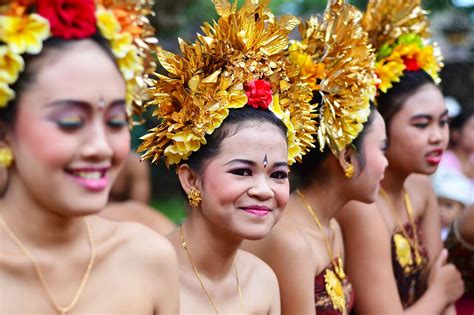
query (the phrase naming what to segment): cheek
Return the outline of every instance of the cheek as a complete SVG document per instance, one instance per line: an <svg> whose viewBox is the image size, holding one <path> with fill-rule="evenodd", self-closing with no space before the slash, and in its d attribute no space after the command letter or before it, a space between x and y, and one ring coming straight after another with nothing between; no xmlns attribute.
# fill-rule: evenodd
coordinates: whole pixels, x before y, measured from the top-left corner
<svg viewBox="0 0 474 315"><path fill-rule="evenodd" d="M128 155L130 151L130 144L131 138L130 133L128 129L124 129L124 130L117 134L116 134L109 139L112 149L114 153L114 159L119 163L123 162L126 158Z"/></svg>
<svg viewBox="0 0 474 315"><path fill-rule="evenodd" d="M278 206L281 210L284 210L289 200L290 192L290 188L289 183L287 180L286 183L278 184L277 183L273 189L275 195L275 199Z"/></svg>

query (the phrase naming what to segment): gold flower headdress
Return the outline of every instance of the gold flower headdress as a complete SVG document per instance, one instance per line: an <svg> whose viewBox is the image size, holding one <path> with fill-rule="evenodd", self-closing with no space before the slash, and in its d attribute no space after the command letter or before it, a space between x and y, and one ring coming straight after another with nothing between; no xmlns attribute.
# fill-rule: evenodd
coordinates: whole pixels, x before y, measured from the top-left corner
<svg viewBox="0 0 474 315"><path fill-rule="evenodd" d="M131 123L135 115L140 115L142 111L142 103L147 94L142 91L146 89L145 81L149 74L156 68L151 54L155 49L157 41L154 35L154 30L146 16L152 13L153 0L142 0L138 1L126 0L78 0L74 2L63 0L20 0L16 1L6 0L0 4L0 50L0 107L5 107L16 95L10 87L18 80L19 75L24 69L23 53L38 54L42 51L42 44L48 37L58 37L66 39L75 39L86 38L99 31L108 40L120 70L126 82L127 91L126 96L127 110Z"/></svg>
<svg viewBox="0 0 474 315"><path fill-rule="evenodd" d="M298 67L289 61L287 53L288 35L299 22L295 17L286 16L277 21L268 8L269 0L246 0L239 10L236 1L232 4L225 0L212 0L220 17L217 22L205 23L202 27L203 34L192 44L179 39L182 57L163 50L158 51L158 59L168 73L166 76L158 74L153 86L149 91L151 100L146 106L154 106L154 115L161 120L160 124L143 137L139 152L146 151L142 158L151 158L155 161L163 156L167 165L180 163L206 143L205 136L213 133L227 117L230 109L241 108L247 104L270 110L287 125L289 163L300 159L312 146L315 127L313 110L309 103L312 97L311 89L299 76Z"/></svg>
<svg viewBox="0 0 474 315"><path fill-rule="evenodd" d="M362 25L369 35L372 44L377 51L376 60L377 74L381 81L378 87L381 92L386 93L392 86L393 82L399 82L404 71L415 71L422 69L428 73L436 83L440 83L439 73L443 65L440 50L436 43L428 44L430 36L427 14L421 7L421 0L370 0L362 21Z"/></svg>
<svg viewBox="0 0 474 315"><path fill-rule="evenodd" d="M319 124L317 128L319 147L321 151L328 145L333 154L337 154L354 140L361 131L370 114L370 102L374 99L376 92L376 82L374 53L366 33L361 27L360 22L362 15L357 9L341 0L332 0L328 5L321 20L314 16L299 28L303 40L293 43L290 47L290 57L294 63L299 64L302 77L308 81L316 97L317 101L321 100L317 111Z"/></svg>

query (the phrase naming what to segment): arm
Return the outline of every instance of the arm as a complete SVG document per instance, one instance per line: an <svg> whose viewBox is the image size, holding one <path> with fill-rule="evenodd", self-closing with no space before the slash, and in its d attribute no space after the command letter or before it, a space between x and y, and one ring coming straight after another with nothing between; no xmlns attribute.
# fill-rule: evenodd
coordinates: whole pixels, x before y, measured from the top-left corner
<svg viewBox="0 0 474 315"><path fill-rule="evenodd" d="M337 218L342 228L345 243L346 257L346 270L354 287L357 296L355 307L357 312L363 314L440 314L446 306L445 300L439 295L439 291L432 290L428 292L410 308L403 310L399 295L391 260L391 237L387 229L386 224L375 203L370 205L352 201L348 204L338 213Z"/></svg>

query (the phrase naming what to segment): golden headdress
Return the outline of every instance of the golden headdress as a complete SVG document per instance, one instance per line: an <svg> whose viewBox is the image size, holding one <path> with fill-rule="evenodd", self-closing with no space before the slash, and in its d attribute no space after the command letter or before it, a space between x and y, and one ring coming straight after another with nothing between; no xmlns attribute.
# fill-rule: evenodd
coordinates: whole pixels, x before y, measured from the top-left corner
<svg viewBox="0 0 474 315"><path fill-rule="evenodd" d="M370 114L370 102L376 95L376 84L374 52L369 42L366 32L362 29L360 22L362 15L357 9L341 0L332 0L328 5L321 20L314 16L299 28L303 40L293 43L290 47L290 58L300 66L302 77L306 79L317 97L317 101L321 100L317 110L319 124L317 128L319 147L321 151L328 145L333 153L337 154L354 140L361 131Z"/></svg>
<svg viewBox="0 0 474 315"><path fill-rule="evenodd" d="M193 44L179 39L182 57L163 50L158 51L158 59L168 73L166 76L157 74L157 79L150 91L150 101L145 105L154 107L154 115L161 120L160 124L143 137L139 152L146 151L142 158L151 158L155 161L163 156L167 165L180 163L206 143L205 137L219 127L229 114L229 110L247 105L270 110L287 125L288 139L289 163L300 159L309 149L312 144L315 131L314 115L309 102L312 96L310 88L300 77L298 67L289 61L287 54L288 35L299 22L295 17L286 16L277 21L268 8L269 0L246 0L239 10L236 1L232 4L225 0L212 0L220 17L217 22L205 23L202 27L202 33Z"/></svg>
<svg viewBox="0 0 474 315"><path fill-rule="evenodd" d="M146 16L152 13L153 0L74 0L13 0L1 1L0 8L0 76L0 107L6 106L10 100L15 97L14 92L9 86L14 84L18 79L19 75L24 69L24 62L22 54L40 54L43 41L50 37L57 37L65 39L79 39L91 36L98 32L108 40L121 72L126 82L127 92L126 96L127 110L130 118L142 112L142 103L147 95L142 92L146 89L145 81L149 74L156 68L151 54L155 49L157 41L154 35L154 30Z"/></svg>
<svg viewBox="0 0 474 315"><path fill-rule="evenodd" d="M428 15L421 7L421 0L370 0L361 24L368 33L372 43L377 52L376 59L377 74L381 81L378 90L385 92L392 87L392 83L399 82L404 71L415 71L422 69L428 73L436 83L439 83L439 72L443 66L441 53L436 43L427 44L430 37Z"/></svg>

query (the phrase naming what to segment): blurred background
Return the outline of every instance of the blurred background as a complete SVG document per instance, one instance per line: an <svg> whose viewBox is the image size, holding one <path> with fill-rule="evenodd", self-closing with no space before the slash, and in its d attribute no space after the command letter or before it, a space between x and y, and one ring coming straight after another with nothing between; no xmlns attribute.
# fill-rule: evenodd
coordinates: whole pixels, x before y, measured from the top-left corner
<svg viewBox="0 0 474 315"><path fill-rule="evenodd" d="M441 74L442 81L441 86L452 115L462 107L474 107L474 0L427 0L423 2L423 7L431 12L430 17L432 24L431 29L435 41L439 43L445 59L445 66ZM177 37L181 37L185 40L194 40L201 24L205 21L210 21L217 18L213 5L210 0L156 0L155 15L153 22L157 30L160 43L162 47L173 52L178 53ZM176 177L174 169L168 169L161 163L151 166L151 204L154 208L159 210L178 224L185 215L185 199ZM292 14L303 18L322 12L326 5L326 0L272 0L270 7L276 15ZM149 121L148 125L138 127L133 130L134 148L138 145L139 140L135 140L153 125L153 121ZM365 9L367 1L363 0L348 1L362 10Z"/></svg>

